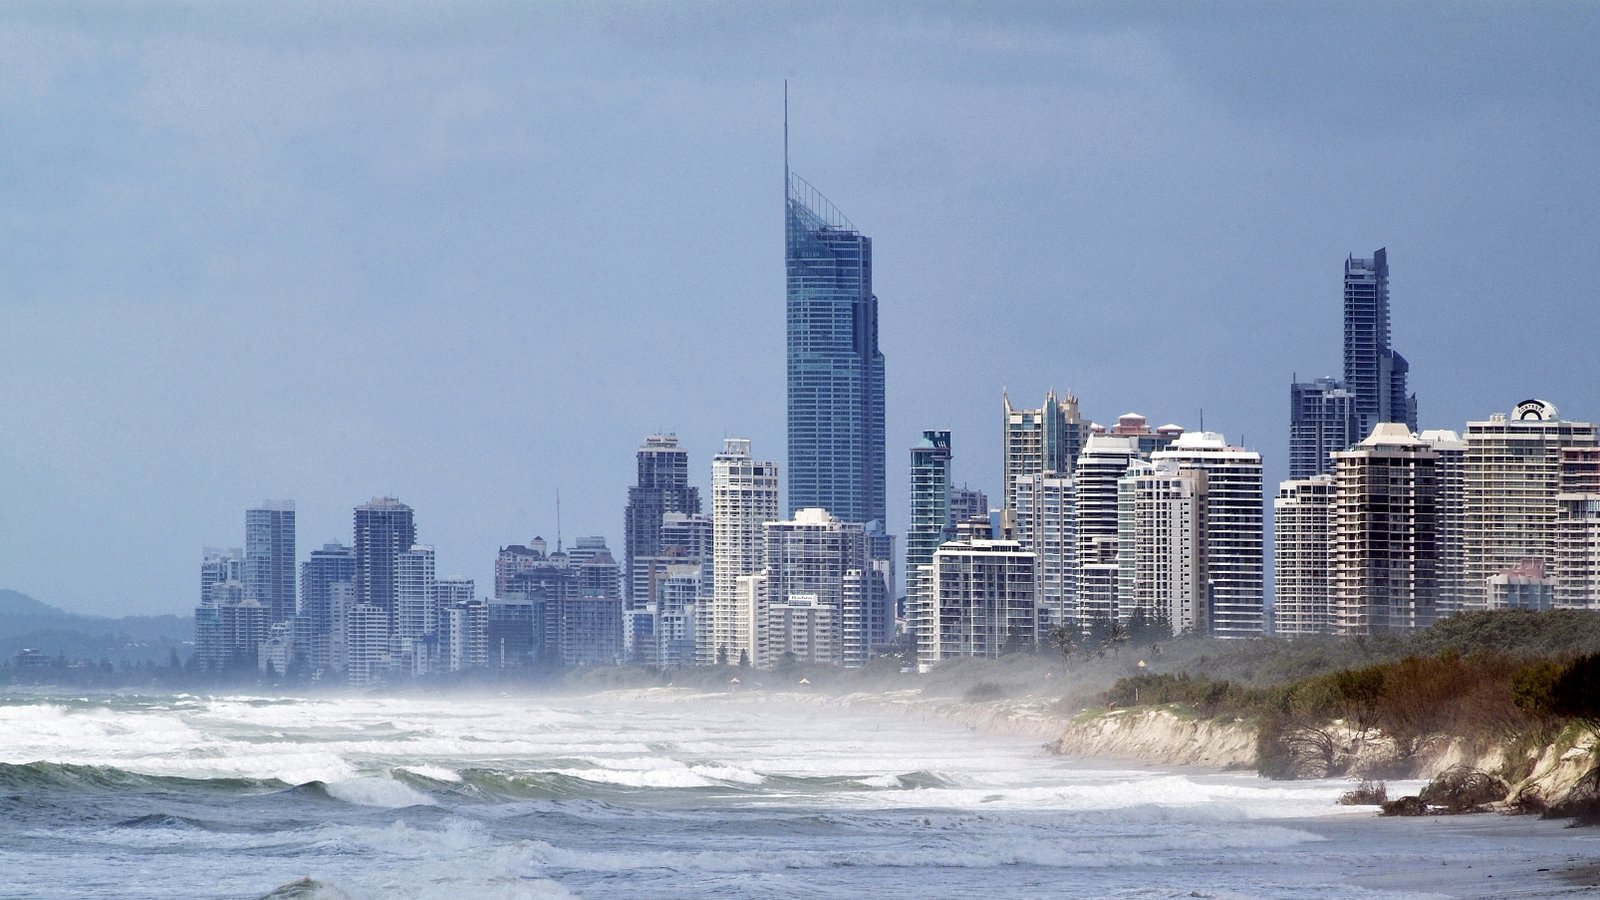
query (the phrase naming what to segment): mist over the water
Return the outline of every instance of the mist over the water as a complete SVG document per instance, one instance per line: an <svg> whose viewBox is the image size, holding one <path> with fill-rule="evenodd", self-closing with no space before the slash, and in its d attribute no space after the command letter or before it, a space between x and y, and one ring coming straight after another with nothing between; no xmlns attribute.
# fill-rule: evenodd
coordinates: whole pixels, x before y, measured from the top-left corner
<svg viewBox="0 0 1600 900"><path fill-rule="evenodd" d="M317 698L14 695L0 703L0 894L52 897L379 896L853 896L908 892L920 896L1294 896L1350 894L1345 876L1387 855L1398 865L1468 861L1482 843L1417 835L1403 853L1386 846L1384 833L1339 825L1367 812L1332 805L1343 782L1268 783L1250 774L1201 774L1089 764L1046 754L1035 739L1000 737L863 707L655 690L573 698L481 695Z"/></svg>

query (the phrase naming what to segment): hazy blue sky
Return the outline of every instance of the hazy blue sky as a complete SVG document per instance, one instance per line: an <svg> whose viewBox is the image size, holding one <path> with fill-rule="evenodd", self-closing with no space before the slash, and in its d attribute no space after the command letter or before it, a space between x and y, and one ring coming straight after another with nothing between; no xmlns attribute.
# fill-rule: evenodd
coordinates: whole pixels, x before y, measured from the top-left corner
<svg viewBox="0 0 1600 900"><path fill-rule="evenodd" d="M791 78L792 164L873 237L888 381L891 528L903 530L907 449L925 427L953 429L957 480L997 491L999 391L1035 403L1049 386L1077 392L1087 415L1105 422L1126 411L1224 432L1267 454L1269 487L1285 474L1289 378L1339 373L1342 259L1390 248L1395 347L1410 358L1424 427L1456 427L1537 394L1575 418L1600 418L1596 250L1600 247L1600 8L1590 4L653 4L649 5L53 4L0 6L0 586L86 612L185 612L197 602L200 546L241 544L244 507L267 497L298 501L300 551L350 537L352 505L389 493L416 507L421 540L437 545L439 575L488 579L497 545L553 534L559 488L566 536L603 533L620 557L622 504L641 436L675 429L703 486L722 436L750 436L757 455L784 460L781 80Z"/></svg>

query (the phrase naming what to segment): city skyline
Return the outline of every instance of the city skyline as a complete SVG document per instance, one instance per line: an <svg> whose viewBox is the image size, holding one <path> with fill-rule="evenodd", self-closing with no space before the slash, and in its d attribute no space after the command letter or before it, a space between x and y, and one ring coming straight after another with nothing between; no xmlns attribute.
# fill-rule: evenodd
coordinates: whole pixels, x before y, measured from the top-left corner
<svg viewBox="0 0 1600 900"><path fill-rule="evenodd" d="M264 496L296 499L301 550L346 540L350 506L371 495L398 495L421 511L442 568L490 584L488 548L554 534L558 491L564 534L602 534L620 551L619 515L640 435L674 430L689 453L691 484L709 491L706 465L724 435L748 436L768 459L785 459L778 233L772 212L782 78L791 77L795 154L876 242L874 289L884 297L889 532L906 534L905 450L928 428L952 431L961 481L1001 497L992 410L1002 387L1030 405L1052 387L1081 396L1084 417L1109 424L1125 411L1217 432L1263 454L1269 487L1287 475L1283 379L1337 375L1340 260L1386 246L1396 259L1394 321L1428 428L1456 428L1540 395L1580 421L1600 419L1587 392L1600 366L1580 342L1600 314L1582 303L1595 279L1594 78L1582 62L1595 25L1559 8L1433 16L1422 9L1386 10L1383 34L1351 55L1326 48L1329 12L1255 9L1250 43L1233 33L1245 10L930 11L918 24L828 10L757 15L733 9L639 10L594 25L551 11L425 8L396 23L360 13L143 10L96 19L45 8L0 12L0 113L19 124L6 248L7 382L0 582L65 607L99 614L187 612L195 550L237 533L238 512ZM90 571L68 559L95 524L123 535ZM846 73L803 51L821 41L875 53ZM1292 57L1298 78L1263 86L1249 67ZM687 236L717 241L716 266L685 251ZM1539 352L1500 352L1510 333L1538 335Z"/></svg>

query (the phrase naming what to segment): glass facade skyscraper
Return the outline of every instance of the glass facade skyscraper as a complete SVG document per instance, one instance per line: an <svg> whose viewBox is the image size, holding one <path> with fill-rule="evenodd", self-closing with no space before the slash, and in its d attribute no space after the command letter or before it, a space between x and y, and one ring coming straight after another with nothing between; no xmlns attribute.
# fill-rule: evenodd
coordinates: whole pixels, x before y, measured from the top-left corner
<svg viewBox="0 0 1600 900"><path fill-rule="evenodd" d="M786 195L788 511L819 507L849 523L885 522L884 359L878 348L877 298L873 295L871 239L859 233L839 211L802 178L789 174Z"/></svg>
<svg viewBox="0 0 1600 900"><path fill-rule="evenodd" d="M246 598L258 601L267 610L267 624L287 622L296 614L296 522L293 501L264 501L261 505L246 511L244 580Z"/></svg>
<svg viewBox="0 0 1600 900"><path fill-rule="evenodd" d="M1416 400L1407 391L1408 361L1390 348L1389 275L1385 248L1379 248L1370 259L1347 257L1344 276L1344 382L1354 397L1355 413L1359 420L1358 434L1365 436L1380 422L1404 422L1414 433L1417 429Z"/></svg>
<svg viewBox="0 0 1600 900"><path fill-rule="evenodd" d="M1319 378L1310 383L1294 382L1291 388L1290 480L1302 480L1333 472L1332 453L1345 450L1359 442L1364 437L1359 432L1360 420L1355 411L1353 392L1333 378Z"/></svg>
<svg viewBox="0 0 1600 900"><path fill-rule="evenodd" d="M950 517L951 473L952 450L950 431L925 430L921 440L911 448L910 517L906 535L906 577L913 580L918 567L932 564L933 555L939 545L953 536Z"/></svg>

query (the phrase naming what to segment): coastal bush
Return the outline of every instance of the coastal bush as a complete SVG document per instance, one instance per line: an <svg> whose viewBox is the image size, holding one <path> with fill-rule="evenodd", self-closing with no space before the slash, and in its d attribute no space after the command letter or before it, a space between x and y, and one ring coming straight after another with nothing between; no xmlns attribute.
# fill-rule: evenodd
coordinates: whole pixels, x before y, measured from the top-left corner
<svg viewBox="0 0 1600 900"><path fill-rule="evenodd" d="M1419 796L1422 802L1431 807L1438 807L1448 813L1462 813L1478 811L1488 804L1505 799L1510 786L1499 778L1487 772L1466 766L1453 766L1437 776L1424 787Z"/></svg>
<svg viewBox="0 0 1600 900"><path fill-rule="evenodd" d="M1363 780L1356 788L1343 794L1338 801L1340 805L1381 805L1387 801L1387 786L1383 781L1374 782L1370 780Z"/></svg>
<svg viewBox="0 0 1600 900"><path fill-rule="evenodd" d="M963 699L968 702L983 702L1003 699L1010 694L1010 689L1005 685L990 681L984 681L971 686L963 694Z"/></svg>

